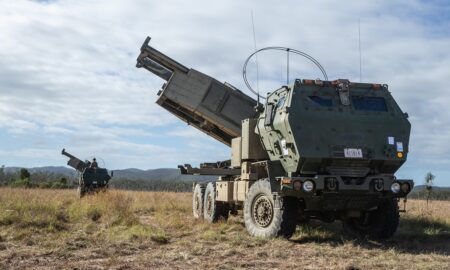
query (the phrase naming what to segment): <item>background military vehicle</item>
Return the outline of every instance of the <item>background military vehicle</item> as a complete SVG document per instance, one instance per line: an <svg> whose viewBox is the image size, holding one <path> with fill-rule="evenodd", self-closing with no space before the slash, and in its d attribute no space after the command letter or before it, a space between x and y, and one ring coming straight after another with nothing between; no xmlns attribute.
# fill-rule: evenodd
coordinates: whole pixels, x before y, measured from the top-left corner
<svg viewBox="0 0 450 270"><path fill-rule="evenodd" d="M91 166L91 162L86 160L84 162L72 155L67 152L63 148L62 155L69 157L68 165L73 168L79 172L79 181L78 194L81 199L86 193L90 193L102 190L107 190L109 182L113 175L113 172L111 172L111 176L108 172L107 169L96 166Z"/></svg>
<svg viewBox="0 0 450 270"><path fill-rule="evenodd" d="M410 123L389 92L387 85L351 82L347 80L306 80L296 79L293 84L282 87L268 94L263 106L228 83L222 83L196 70L187 68L148 45L150 38L146 38L137 61L137 67L143 67L167 81L158 93L157 103L190 125L231 147L231 159L221 162L201 164L199 168L193 168L189 165L179 166L183 174L199 174L220 176L218 181L195 185L193 195L193 215L212 223L242 209L246 228L251 235L267 238L278 236L289 238L295 231L297 224L317 219L327 222L342 220L345 231L352 234L377 239L387 238L393 235L399 223L398 199L406 197L413 187L413 180L398 179L393 175L407 159L410 130Z"/></svg>

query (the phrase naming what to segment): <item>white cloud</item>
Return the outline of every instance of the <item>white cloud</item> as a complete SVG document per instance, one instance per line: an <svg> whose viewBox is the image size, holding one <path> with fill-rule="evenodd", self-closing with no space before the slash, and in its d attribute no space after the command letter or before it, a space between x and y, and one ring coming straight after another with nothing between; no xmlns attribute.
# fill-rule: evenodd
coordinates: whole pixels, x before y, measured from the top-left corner
<svg viewBox="0 0 450 270"><path fill-rule="evenodd" d="M57 1L0 1L0 139L5 136L9 144L0 146L11 151L11 141L18 143L16 149L29 149L27 164L56 162L48 154L61 146L71 146L84 154L105 150L106 157L119 167L150 167L169 166L182 158L188 162L214 160L228 156L228 150L191 127L186 126L154 103L163 81L149 73L135 68L135 61L141 44L148 34L152 37L152 45L180 62L245 90L241 75L242 64L253 48L250 12L254 13L258 47L275 45L292 47L304 51L318 59L326 69L330 79L341 78L359 80L358 19L361 19L363 81L388 83L393 94L402 108L409 113L413 128L411 139L411 161L423 170L436 169L449 176L450 136L450 102L446 80L450 74L450 21L446 15L450 10L450 4L438 1L353 1L344 3L337 1L319 1L300 3L296 1L225 1L221 2L201 1L77 1L63 0ZM283 58L260 56L261 88L263 93L285 83ZM291 77L314 78L321 76L319 71L301 58L298 63L292 65ZM20 159L0 153L0 159L6 163L18 163ZM45 142L41 148L33 148L31 141ZM201 146L209 151L199 154ZM161 158L152 152L161 152Z"/></svg>

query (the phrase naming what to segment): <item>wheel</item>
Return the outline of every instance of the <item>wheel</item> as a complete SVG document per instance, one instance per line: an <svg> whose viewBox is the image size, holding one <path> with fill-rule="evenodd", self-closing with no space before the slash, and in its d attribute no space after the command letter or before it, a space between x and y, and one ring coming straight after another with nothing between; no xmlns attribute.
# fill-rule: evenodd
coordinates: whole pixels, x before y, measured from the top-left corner
<svg viewBox="0 0 450 270"><path fill-rule="evenodd" d="M399 224L399 213L398 204L395 199L390 199L383 202L378 206L377 210L366 212L359 218L351 218L343 221L343 226L345 233L355 236L378 240L386 239L393 236Z"/></svg>
<svg viewBox="0 0 450 270"><path fill-rule="evenodd" d="M271 238L279 236L286 238L290 238L296 230L296 216L297 206L295 198L287 197L274 199L271 189L269 180L259 180L251 186L244 203L244 220L247 231L253 236L265 238Z"/></svg>
<svg viewBox="0 0 450 270"><path fill-rule="evenodd" d="M193 196L193 215L195 219L198 219L203 218L203 206L204 200L205 186L200 184L196 184L194 189Z"/></svg>
<svg viewBox="0 0 450 270"><path fill-rule="evenodd" d="M212 182L209 182L206 187L204 196L203 211L203 216L205 220L211 223L215 223L216 222L221 218L226 220L228 217L228 212L229 214L228 208L224 203L220 202L216 202L215 197L216 194L215 189L216 184Z"/></svg>

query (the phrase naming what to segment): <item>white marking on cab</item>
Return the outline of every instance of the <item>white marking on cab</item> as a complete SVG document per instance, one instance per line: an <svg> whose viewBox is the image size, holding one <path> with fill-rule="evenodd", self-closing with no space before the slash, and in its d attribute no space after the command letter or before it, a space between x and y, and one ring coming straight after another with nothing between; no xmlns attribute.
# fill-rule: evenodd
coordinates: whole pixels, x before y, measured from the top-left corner
<svg viewBox="0 0 450 270"><path fill-rule="evenodd" d="M363 156L362 149L358 148L344 148L344 156L347 158L363 158Z"/></svg>
<svg viewBox="0 0 450 270"><path fill-rule="evenodd" d="M394 145L395 139L394 137L390 136L388 138L388 144L390 145Z"/></svg>
<svg viewBox="0 0 450 270"><path fill-rule="evenodd" d="M403 150L403 143L401 142L397 142L397 151L399 152L403 152L404 148Z"/></svg>
<svg viewBox="0 0 450 270"><path fill-rule="evenodd" d="M285 139L283 139L281 140L281 144L282 152L283 156L285 156L289 155L289 152L287 148L287 144Z"/></svg>

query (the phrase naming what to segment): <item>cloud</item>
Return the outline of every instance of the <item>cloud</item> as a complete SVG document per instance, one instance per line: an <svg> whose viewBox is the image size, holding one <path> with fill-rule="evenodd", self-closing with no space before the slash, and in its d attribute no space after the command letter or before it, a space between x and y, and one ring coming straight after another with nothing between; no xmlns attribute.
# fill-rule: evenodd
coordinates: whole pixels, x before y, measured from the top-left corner
<svg viewBox="0 0 450 270"><path fill-rule="evenodd" d="M301 50L315 57L326 69L330 79L343 78L359 81L358 18L361 22L362 77L365 82L388 83L392 93L402 108L409 113L412 127L410 160L399 173L407 177L414 167L413 177L420 177L428 170L433 170L438 177L450 177L450 147L447 142L450 137L450 102L446 82L450 74L450 33L449 4L442 1L353 1L344 3L333 1L318 1L302 3L293 0L276 3L272 1L226 1L222 2L200 1L84 1L56 0L52 1L1 1L0 6L0 147L0 161L9 164L23 165L52 164L61 160L51 158L55 150L63 146L71 147L83 155L101 154L115 166L151 168L176 165L183 158L190 163L227 158L229 149L184 124L154 103L163 81L150 73L135 68L135 61L141 44L147 35L153 37L150 44L185 65L232 84L248 93L243 84L241 72L243 62L254 49L250 11L255 17L257 46L286 46ZM286 83L284 56L271 54L260 57L260 89L263 94ZM319 70L303 59L293 57L290 78L316 78L321 76ZM254 81L254 65L249 64L249 78ZM40 141L37 149L32 143ZM14 152L27 154L9 155Z"/></svg>

